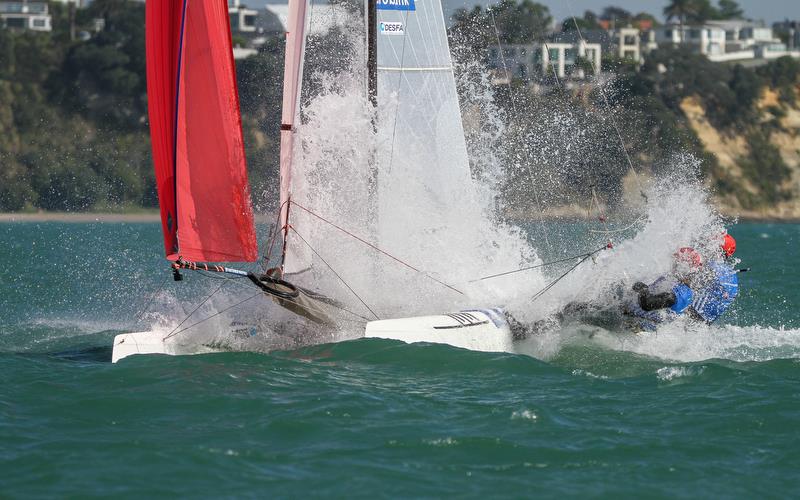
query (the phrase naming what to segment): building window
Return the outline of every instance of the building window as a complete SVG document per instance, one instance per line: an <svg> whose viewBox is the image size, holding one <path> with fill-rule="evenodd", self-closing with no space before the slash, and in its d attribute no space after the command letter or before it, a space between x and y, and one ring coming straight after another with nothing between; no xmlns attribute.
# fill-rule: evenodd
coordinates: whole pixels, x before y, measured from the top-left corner
<svg viewBox="0 0 800 500"><path fill-rule="evenodd" d="M569 49L565 49L565 64L570 65L575 64L576 56L577 58L577 50L573 48L567 48Z"/></svg>
<svg viewBox="0 0 800 500"><path fill-rule="evenodd" d="M255 25L256 19L256 15L245 15L244 18L244 26L249 27L254 27Z"/></svg>
<svg viewBox="0 0 800 500"><path fill-rule="evenodd" d="M623 57L624 59L628 59L635 60L635 51L627 50L626 49L623 53Z"/></svg>
<svg viewBox="0 0 800 500"><path fill-rule="evenodd" d="M701 30L697 29L690 29L689 32L689 37L693 39L697 39L701 37Z"/></svg>
<svg viewBox="0 0 800 500"><path fill-rule="evenodd" d="M624 42L623 40L624 45L635 45L636 43L636 37L633 35L627 35L625 36L624 37Z"/></svg>
<svg viewBox="0 0 800 500"><path fill-rule="evenodd" d="M665 31L665 37L671 39L673 37L673 33L672 30L668 30L670 29L666 30Z"/></svg>
<svg viewBox="0 0 800 500"><path fill-rule="evenodd" d="M555 62L559 61L560 57L559 56L559 50L557 49L551 48L548 53L549 59L551 62Z"/></svg>
<svg viewBox="0 0 800 500"><path fill-rule="evenodd" d="M8 17L10 18L6 18L6 28L14 28L23 29L27 28L26 18Z"/></svg>
<svg viewBox="0 0 800 500"><path fill-rule="evenodd" d="M23 10L23 4L20 2L4 2L0 4L0 11L8 13L21 13Z"/></svg>
<svg viewBox="0 0 800 500"><path fill-rule="evenodd" d="M44 28L48 25L47 24L45 19L33 19L33 27L38 28Z"/></svg>
<svg viewBox="0 0 800 500"><path fill-rule="evenodd" d="M31 13L46 13L47 11L47 5L44 3L29 3L28 6L28 12Z"/></svg>

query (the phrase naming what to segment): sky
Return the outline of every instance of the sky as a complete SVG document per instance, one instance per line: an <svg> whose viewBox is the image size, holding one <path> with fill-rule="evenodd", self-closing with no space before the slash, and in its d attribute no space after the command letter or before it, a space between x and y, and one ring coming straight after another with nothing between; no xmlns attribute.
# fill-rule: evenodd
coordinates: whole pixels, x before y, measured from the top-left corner
<svg viewBox="0 0 800 500"><path fill-rule="evenodd" d="M618 6L635 13L642 12L647 12L654 15L659 19L663 20L663 7L668 4L668 0L534 0L549 7L552 16L558 20L562 20L572 15L581 16L585 10L592 10L599 13L604 7L611 5ZM763 20L770 23L787 19L800 20L800 0L737 0L747 17L756 20ZM474 0L443 0L447 16L456 9L462 7L470 7L479 3L485 5L493 2ZM716 4L716 0L712 0L712 4Z"/></svg>

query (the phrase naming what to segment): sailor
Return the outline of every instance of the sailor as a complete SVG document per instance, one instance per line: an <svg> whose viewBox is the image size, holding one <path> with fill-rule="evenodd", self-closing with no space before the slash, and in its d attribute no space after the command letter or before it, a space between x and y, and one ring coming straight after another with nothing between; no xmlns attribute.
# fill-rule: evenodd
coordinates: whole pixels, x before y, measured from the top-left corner
<svg viewBox="0 0 800 500"><path fill-rule="evenodd" d="M694 317L694 313L691 307L695 294L692 285L697 278L702 268L702 259L699 253L690 247L682 247L673 256L672 274L660 278L648 286L640 281L633 285L633 289L637 294L637 300L627 305L625 309L626 314L635 318L638 325L645 330L655 330L658 324L671 319L681 314L688 313Z"/></svg>
<svg viewBox="0 0 800 500"><path fill-rule="evenodd" d="M694 316L709 324L716 321L723 313L729 309L738 294L738 274L734 267L733 255L736 249L736 241L732 236L726 233L723 237L720 247L721 253L721 258L710 262L708 266L709 275L703 284L694 295L691 306Z"/></svg>

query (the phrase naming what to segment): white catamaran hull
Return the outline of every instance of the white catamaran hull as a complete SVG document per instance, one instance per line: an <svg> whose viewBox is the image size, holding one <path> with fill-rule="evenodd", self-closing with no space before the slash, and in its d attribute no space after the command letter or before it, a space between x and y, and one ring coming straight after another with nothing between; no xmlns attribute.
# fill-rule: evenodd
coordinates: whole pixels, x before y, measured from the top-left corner
<svg viewBox="0 0 800 500"><path fill-rule="evenodd" d="M379 338L399 340L408 343L424 342L429 343L445 344L470 350L486 352L507 352L512 350L513 337L509 326L502 312L496 309L484 309L480 310L471 310L441 315L382 320L367 323L365 337Z"/></svg>
<svg viewBox="0 0 800 500"><path fill-rule="evenodd" d="M116 335L113 342L112 359L112 364L128 356L143 354L185 355L221 352L220 350L202 344L194 343L181 343L169 341L164 341L165 332L157 331L147 331L143 332L128 333Z"/></svg>
<svg viewBox="0 0 800 500"><path fill-rule="evenodd" d="M513 336L502 312L496 309L484 309L439 315L373 321L366 324L365 337L398 340L408 343L422 342L449 345L470 350L486 352L508 352L512 350ZM223 352L224 350L206 344L176 339L164 340L165 331L146 331L116 335L114 339L112 354L112 363L133 355L150 354L175 355L187 355Z"/></svg>

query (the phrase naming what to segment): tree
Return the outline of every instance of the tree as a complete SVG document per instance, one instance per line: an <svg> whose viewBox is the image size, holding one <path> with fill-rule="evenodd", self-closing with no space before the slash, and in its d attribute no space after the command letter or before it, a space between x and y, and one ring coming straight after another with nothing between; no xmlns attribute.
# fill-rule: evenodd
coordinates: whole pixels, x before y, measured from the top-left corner
<svg viewBox="0 0 800 500"><path fill-rule="evenodd" d="M694 24L702 24L709 20L719 18L719 12L710 2L710 0L692 0L692 7L687 14L687 21Z"/></svg>
<svg viewBox="0 0 800 500"><path fill-rule="evenodd" d="M528 0L522 0L518 3L514 0L502 0L501 2L484 10L478 5L470 10L458 9L453 16L453 23L450 28L449 33L452 48L457 51L470 50L472 59L485 57L487 47L497 47L499 37L500 44L523 44L542 40L550 28L552 21L548 8L541 4Z"/></svg>
<svg viewBox="0 0 800 500"><path fill-rule="evenodd" d="M582 32L584 31L600 29L600 27L597 21L598 17L594 12L587 10L582 18L576 17L569 17L562 22L561 31L564 32L572 31L576 30L576 23Z"/></svg>
<svg viewBox="0 0 800 500"><path fill-rule="evenodd" d="M734 0L719 0L718 7L719 19L740 19L743 17L744 13L737 2Z"/></svg>
<svg viewBox="0 0 800 500"><path fill-rule="evenodd" d="M549 29L552 23L552 18L547 7L541 4L528 0L523 0L518 3L513 0L502 0L498 5L489 8L491 12L487 9L487 13L494 18L502 43L530 43L542 39Z"/></svg>
<svg viewBox="0 0 800 500"><path fill-rule="evenodd" d="M633 17L631 12L619 7L610 6L604 8L600 16L600 19L611 22L617 26L627 24Z"/></svg>
<svg viewBox="0 0 800 500"><path fill-rule="evenodd" d="M659 25L659 23L655 16L646 12L640 12L633 17L634 22L648 21L654 27Z"/></svg>
<svg viewBox="0 0 800 500"><path fill-rule="evenodd" d="M693 12L694 6L693 0L671 0L669 4L664 8L663 13L668 21L670 21L677 18L680 26L680 42L683 43L683 27L689 14Z"/></svg>

